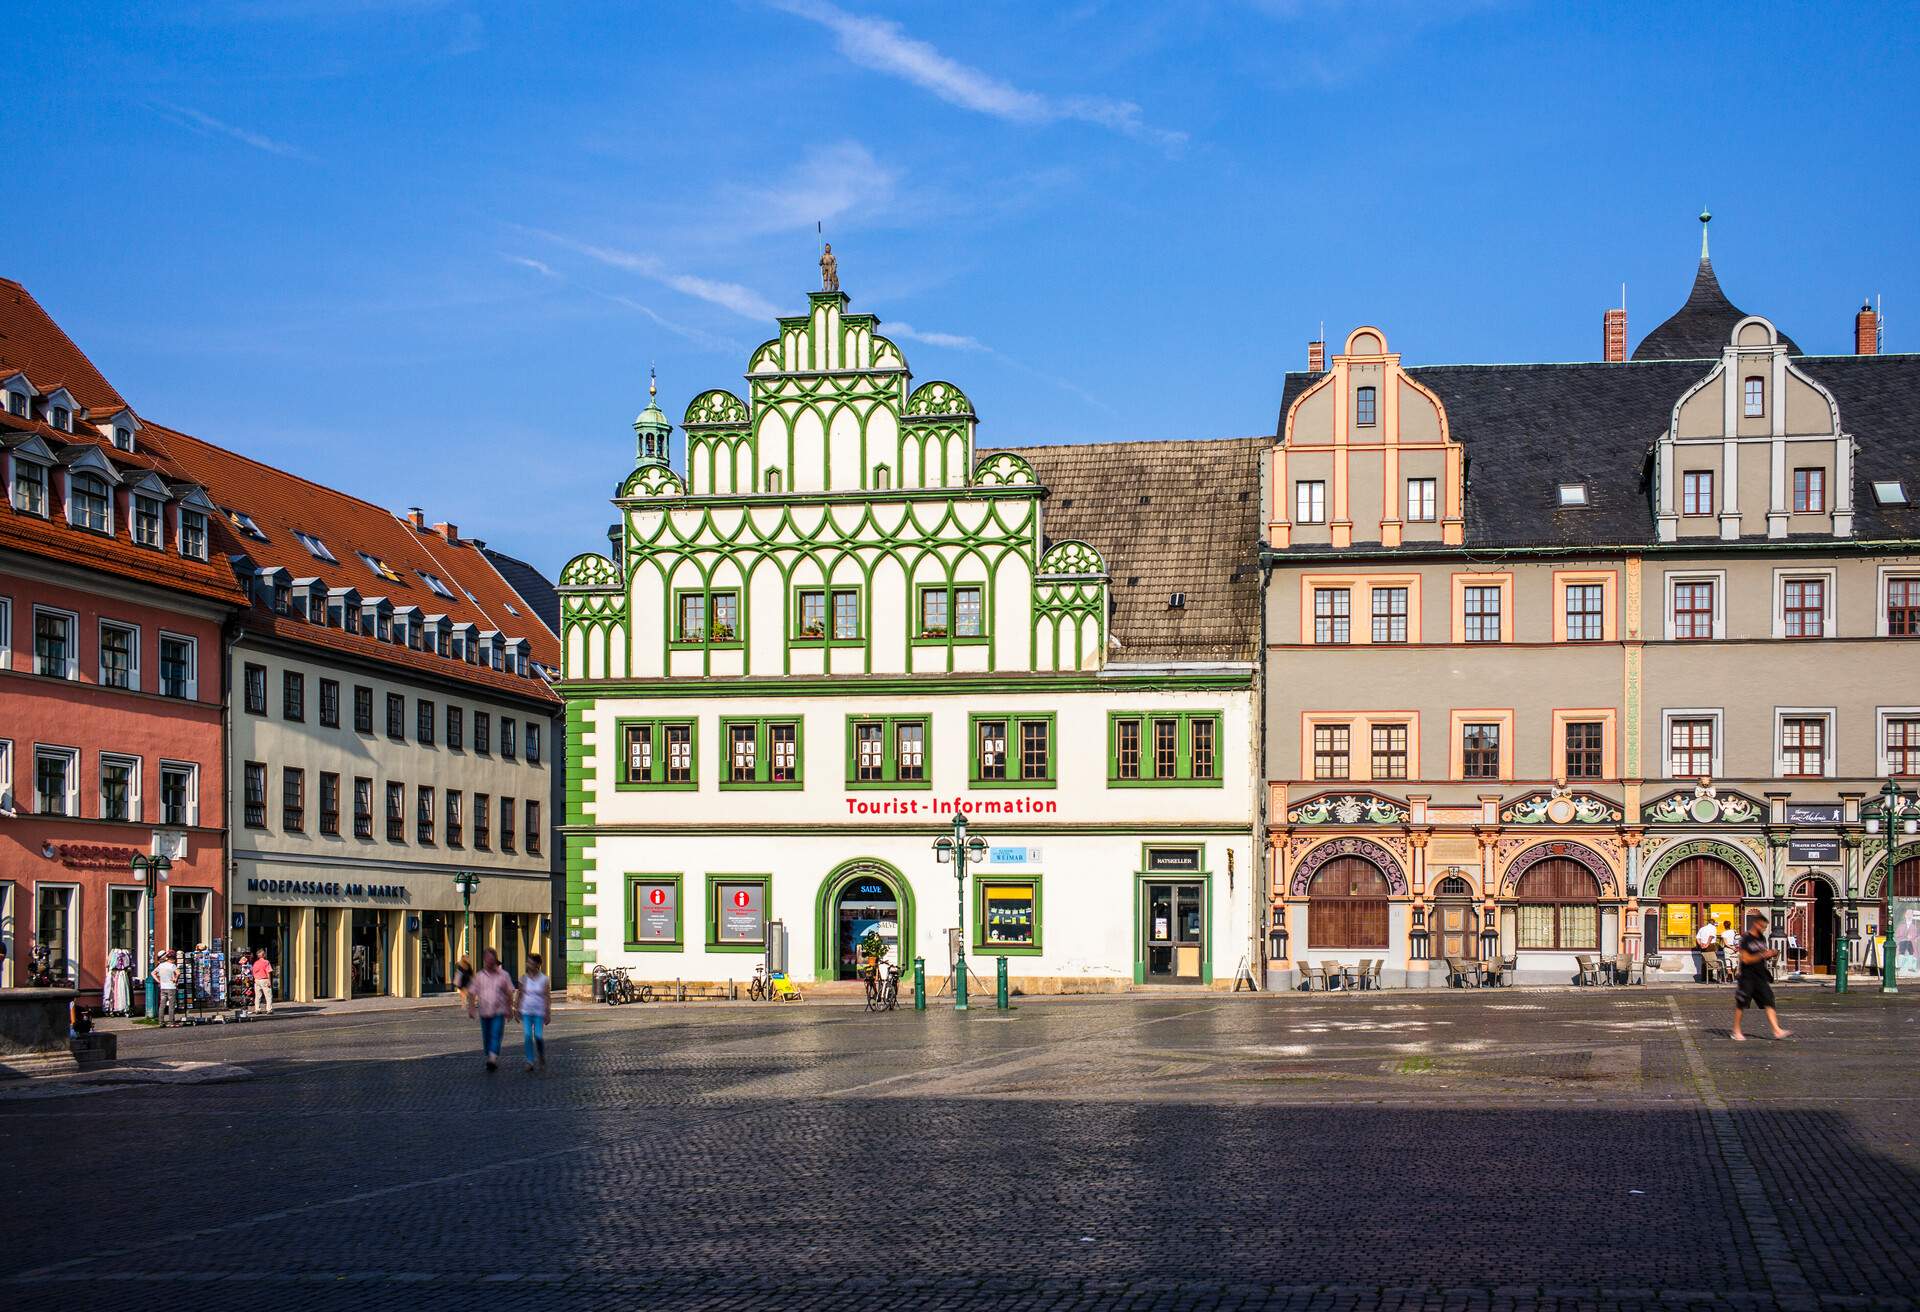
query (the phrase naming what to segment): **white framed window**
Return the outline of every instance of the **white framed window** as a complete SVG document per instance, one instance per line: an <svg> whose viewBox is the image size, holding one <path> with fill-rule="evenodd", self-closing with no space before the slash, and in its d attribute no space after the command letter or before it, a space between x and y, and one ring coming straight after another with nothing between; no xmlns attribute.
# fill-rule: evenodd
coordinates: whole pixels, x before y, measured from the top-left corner
<svg viewBox="0 0 1920 1312"><path fill-rule="evenodd" d="M1920 570L1910 566L1882 566L1878 573L1878 594L1876 634L1881 637L1920 638Z"/></svg>
<svg viewBox="0 0 1920 1312"><path fill-rule="evenodd" d="M79 814L79 751L75 748L36 744L34 784L35 794L35 810L36 814L74 816Z"/></svg>
<svg viewBox="0 0 1920 1312"><path fill-rule="evenodd" d="M1564 482L1557 485L1556 497L1557 505L1562 508L1577 508L1589 506L1590 500L1588 484L1584 482Z"/></svg>
<svg viewBox="0 0 1920 1312"><path fill-rule="evenodd" d="M0 739L0 815L10 815L17 814L18 808L14 795L13 747L11 740Z"/></svg>
<svg viewBox="0 0 1920 1312"><path fill-rule="evenodd" d="M138 627L121 622L102 619L99 623L98 642L98 683L104 687L133 691L140 690L140 663L141 633Z"/></svg>
<svg viewBox="0 0 1920 1312"><path fill-rule="evenodd" d="M68 519L71 526L108 534L113 533L111 492L105 480L95 474L82 472L72 474L69 480Z"/></svg>
<svg viewBox="0 0 1920 1312"><path fill-rule="evenodd" d="M67 407L53 404L49 409L49 423L54 427L62 431L71 432L72 428L71 410Z"/></svg>
<svg viewBox="0 0 1920 1312"><path fill-rule="evenodd" d="M1687 780L1721 776L1724 750L1724 711L1720 708L1677 708L1662 711L1662 737L1666 778Z"/></svg>
<svg viewBox="0 0 1920 1312"><path fill-rule="evenodd" d="M1817 638L1834 636L1836 570L1829 568L1802 570L1774 570L1772 578L1772 637L1777 638Z"/></svg>
<svg viewBox="0 0 1920 1312"><path fill-rule="evenodd" d="M1826 778L1835 775L1835 743L1836 709L1831 707L1775 707L1775 776L1787 778Z"/></svg>
<svg viewBox="0 0 1920 1312"><path fill-rule="evenodd" d="M121 451L130 452L134 451L134 434L132 429L122 425L116 425L113 430L113 439L115 447Z"/></svg>
<svg viewBox="0 0 1920 1312"><path fill-rule="evenodd" d="M1322 523L1326 521L1325 482L1321 480L1301 480L1296 482L1296 522L1304 524Z"/></svg>
<svg viewBox="0 0 1920 1312"><path fill-rule="evenodd" d="M194 826L199 824L199 766L195 763L162 760L159 764L160 782L160 804L159 823L170 826Z"/></svg>
<svg viewBox="0 0 1920 1312"><path fill-rule="evenodd" d="M1664 575L1665 601L1665 638L1669 641L1696 640L1717 640L1725 638L1725 610L1726 572L1722 570L1692 572L1671 571Z"/></svg>
<svg viewBox="0 0 1920 1312"><path fill-rule="evenodd" d="M47 465L15 455L11 494L15 511L44 518L48 516L48 494L49 474Z"/></svg>
<svg viewBox="0 0 1920 1312"><path fill-rule="evenodd" d="M100 818L110 820L138 822L142 819L141 788L141 762L139 757L113 753L100 753Z"/></svg>
<svg viewBox="0 0 1920 1312"><path fill-rule="evenodd" d="M204 512L183 508L180 515L179 550L182 556L203 561L207 560L207 520Z"/></svg>
<svg viewBox="0 0 1920 1312"><path fill-rule="evenodd" d="M1920 706L1876 707L1876 774L1881 777L1898 776L1920 776Z"/></svg>
<svg viewBox="0 0 1920 1312"><path fill-rule="evenodd" d="M8 390L7 404L9 413L17 417L27 417L29 408L29 399L26 392L14 389Z"/></svg>
<svg viewBox="0 0 1920 1312"><path fill-rule="evenodd" d="M161 631L158 642L159 664L158 692L163 696L192 700L197 697L197 640L191 637Z"/></svg>
<svg viewBox="0 0 1920 1312"><path fill-rule="evenodd" d="M45 677L77 680L79 676L78 653L78 618L75 613L34 606L34 672Z"/></svg>
<svg viewBox="0 0 1920 1312"><path fill-rule="evenodd" d="M1744 379L1743 396L1743 416L1748 417L1762 417L1765 413L1765 383L1763 377L1751 376Z"/></svg>
<svg viewBox="0 0 1920 1312"><path fill-rule="evenodd" d="M0 669L9 669L12 665L12 619L10 598L0 597Z"/></svg>
<svg viewBox="0 0 1920 1312"><path fill-rule="evenodd" d="M1436 502L1437 480L1433 478L1408 478L1407 483L1407 504L1406 517L1411 522L1433 522L1436 518Z"/></svg>
<svg viewBox="0 0 1920 1312"><path fill-rule="evenodd" d="M163 505L158 499L136 493L133 498L133 508L131 533L134 544L157 550L164 548L164 516Z"/></svg>
<svg viewBox="0 0 1920 1312"><path fill-rule="evenodd" d="M41 882L35 885L34 919L32 929L34 946L45 949L56 983L72 987L78 980L78 964L81 888L76 884L56 884Z"/></svg>
<svg viewBox="0 0 1920 1312"><path fill-rule="evenodd" d="M1696 470L1682 473L1682 515L1691 517L1708 516L1714 514L1714 475L1712 471Z"/></svg>

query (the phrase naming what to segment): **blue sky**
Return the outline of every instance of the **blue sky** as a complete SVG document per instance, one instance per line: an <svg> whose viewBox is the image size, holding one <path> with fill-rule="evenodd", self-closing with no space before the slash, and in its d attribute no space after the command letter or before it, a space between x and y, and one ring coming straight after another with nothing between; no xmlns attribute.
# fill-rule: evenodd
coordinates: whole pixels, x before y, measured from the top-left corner
<svg viewBox="0 0 1920 1312"><path fill-rule="evenodd" d="M1626 282L1635 339L1680 303L1693 273L1701 204L1712 207L1715 266L1736 303L1773 316L1810 352L1850 350L1852 313L1865 293L1886 297L1889 350L1920 345L1913 154L1920 17L1911 6L1607 5L1310 0L1076 5L799 0L536 6L393 0L183 2L156 6L8 4L9 67L37 74L7 98L11 201L0 213L0 274L25 281L144 414L394 507L415 504L549 570L600 542L654 361L670 415L706 386L738 387L747 352L817 283L815 221L824 221L856 308L880 314L921 378L951 377L976 400L984 443L1270 433L1282 381L1322 322L1335 344L1355 322L1378 322L1410 362L1595 358L1602 314Z"/></svg>

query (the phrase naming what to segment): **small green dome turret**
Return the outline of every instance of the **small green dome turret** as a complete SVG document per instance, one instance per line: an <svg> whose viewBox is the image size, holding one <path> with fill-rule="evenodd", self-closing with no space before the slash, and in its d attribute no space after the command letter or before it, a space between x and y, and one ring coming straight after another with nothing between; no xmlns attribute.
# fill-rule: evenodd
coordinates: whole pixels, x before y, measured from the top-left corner
<svg viewBox="0 0 1920 1312"><path fill-rule="evenodd" d="M653 465L666 466L668 462L670 434L673 426L657 403L657 378L650 367L649 390L649 403L634 420L633 427L636 435L638 468Z"/></svg>

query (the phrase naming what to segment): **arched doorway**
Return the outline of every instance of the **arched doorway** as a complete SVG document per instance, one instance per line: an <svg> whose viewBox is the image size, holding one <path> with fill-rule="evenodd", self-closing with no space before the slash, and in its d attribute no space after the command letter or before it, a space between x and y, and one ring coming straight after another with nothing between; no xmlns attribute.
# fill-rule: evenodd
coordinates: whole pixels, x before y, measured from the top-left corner
<svg viewBox="0 0 1920 1312"><path fill-rule="evenodd" d="M1786 928L1788 941L1787 956L1789 968L1801 972L1829 973L1833 970L1835 939L1837 928L1834 888L1825 878L1807 874L1793 886Z"/></svg>
<svg viewBox="0 0 1920 1312"><path fill-rule="evenodd" d="M1434 890L1433 926L1434 958L1443 961L1458 959L1477 959L1480 955L1478 924L1479 915L1470 884L1461 876L1448 876L1438 881Z"/></svg>
<svg viewBox="0 0 1920 1312"><path fill-rule="evenodd" d="M1593 874L1582 864L1566 857L1548 857L1533 864L1516 881L1512 895L1515 908L1515 943L1518 949L1592 952L1600 949L1599 908L1600 885Z"/></svg>
<svg viewBox="0 0 1920 1312"><path fill-rule="evenodd" d="M1387 948L1389 882L1384 872L1368 858L1344 855L1326 863L1313 876L1308 888L1309 948Z"/></svg>
<svg viewBox="0 0 1920 1312"><path fill-rule="evenodd" d="M879 935L887 959L905 969L914 949L914 901L911 886L895 867L878 859L862 858L841 864L821 882L816 903L815 978L824 980L857 978L860 944L870 931Z"/></svg>
<svg viewBox="0 0 1920 1312"><path fill-rule="evenodd" d="M1716 857L1703 855L1688 858L1674 865L1665 875L1658 888L1662 906L1660 946L1665 950L1688 951L1696 946L1696 935L1703 924L1711 923L1718 934L1730 926L1740 930L1740 903L1746 889L1738 873L1730 864Z"/></svg>

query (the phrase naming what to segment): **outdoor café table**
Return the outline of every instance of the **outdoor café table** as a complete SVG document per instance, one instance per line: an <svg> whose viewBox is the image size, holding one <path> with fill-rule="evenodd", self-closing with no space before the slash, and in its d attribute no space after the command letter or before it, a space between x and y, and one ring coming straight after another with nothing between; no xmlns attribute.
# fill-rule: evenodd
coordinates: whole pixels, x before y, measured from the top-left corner
<svg viewBox="0 0 1920 1312"><path fill-rule="evenodd" d="M1621 976L1618 957L1601 957L1600 966L1602 982L1609 985L1621 983Z"/></svg>

